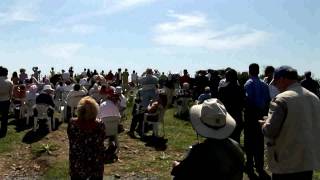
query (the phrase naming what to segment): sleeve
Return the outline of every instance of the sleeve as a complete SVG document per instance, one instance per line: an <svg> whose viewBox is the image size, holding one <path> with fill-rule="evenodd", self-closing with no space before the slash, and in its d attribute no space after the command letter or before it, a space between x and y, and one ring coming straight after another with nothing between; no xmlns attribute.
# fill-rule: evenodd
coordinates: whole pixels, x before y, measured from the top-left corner
<svg viewBox="0 0 320 180"><path fill-rule="evenodd" d="M287 114L287 105L283 98L275 98L270 104L269 113L265 123L262 127L262 131L265 136L272 139L278 136L280 132L285 119Z"/></svg>

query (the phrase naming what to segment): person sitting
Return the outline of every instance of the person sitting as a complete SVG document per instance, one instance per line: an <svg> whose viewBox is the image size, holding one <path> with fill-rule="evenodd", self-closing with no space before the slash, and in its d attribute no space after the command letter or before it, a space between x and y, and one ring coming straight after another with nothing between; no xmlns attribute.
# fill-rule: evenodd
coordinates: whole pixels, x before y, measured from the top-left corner
<svg viewBox="0 0 320 180"><path fill-rule="evenodd" d="M87 91L83 86L81 90L81 86L79 84L75 84L72 91L69 92L66 98L67 106L67 119L68 119L72 116L74 115L70 114L71 110L71 107L74 106L70 101L71 99L75 98L79 99L76 101L79 101L81 97L83 97L87 95Z"/></svg>
<svg viewBox="0 0 320 180"><path fill-rule="evenodd" d="M52 107L52 109L50 108L48 111L48 116L52 118L53 118L54 111L53 109L55 106L54 100L53 99L53 95L54 91L51 86L52 85L44 85L44 86L41 92L37 97L36 100L36 104L45 104ZM36 109L34 109L34 116L37 116L38 113Z"/></svg>
<svg viewBox="0 0 320 180"><path fill-rule="evenodd" d="M206 86L204 90L204 94L203 92L198 98L197 103L200 104L204 102L206 100L211 98L211 94L210 87Z"/></svg>
<svg viewBox="0 0 320 180"><path fill-rule="evenodd" d="M177 112L175 112L174 116L179 118L188 120L189 118L189 104L191 100L192 102L192 93L189 88L190 84L186 82L184 83L183 83L182 87L177 94L177 101L176 99L177 107Z"/></svg>
<svg viewBox="0 0 320 180"><path fill-rule="evenodd" d="M118 101L119 111L121 115L121 118L125 118L125 111L127 107L127 100L125 96L123 94L122 88L121 86L117 86L115 92L119 97L119 103Z"/></svg>
<svg viewBox="0 0 320 180"><path fill-rule="evenodd" d="M101 180L103 179L104 165L104 152L105 126L101 121L97 119L98 111L98 105L92 97L86 96L80 100L78 105L77 110L78 117L71 120L68 126L67 131L68 136L69 140L69 166L70 170L69 172L71 180L86 179L94 179Z"/></svg>
<svg viewBox="0 0 320 180"><path fill-rule="evenodd" d="M91 89L89 91L89 96L90 96L94 99L95 99L97 103L100 103L101 98L100 89L99 85L96 83L95 83Z"/></svg>
<svg viewBox="0 0 320 180"><path fill-rule="evenodd" d="M106 96L106 98L100 105L98 117L101 119L112 117L118 118L120 122L120 120L121 116L119 111L118 104L119 99L118 95L114 92L112 94L108 94L108 96ZM113 160L111 161L118 159L117 154L117 149L119 148L117 145L116 140L116 136L110 136L109 139L109 143L107 147L106 156L106 160L108 161ZM120 128L120 123L118 126L118 131Z"/></svg>
<svg viewBox="0 0 320 180"><path fill-rule="evenodd" d="M228 137L230 136L235 128L236 124L235 120L229 115L224 106L220 101L214 98L211 98L198 105L194 105L190 110L191 123L197 134L207 139L202 142L192 146L187 156L181 161L174 161L171 173L174 177L174 179L214 179L237 180L242 180L244 168L244 155L238 143Z"/></svg>
<svg viewBox="0 0 320 180"><path fill-rule="evenodd" d="M79 84L75 84L72 91L69 92L66 98L67 103L68 101L69 100L74 97L85 96L87 95L87 91L82 85L82 88Z"/></svg>

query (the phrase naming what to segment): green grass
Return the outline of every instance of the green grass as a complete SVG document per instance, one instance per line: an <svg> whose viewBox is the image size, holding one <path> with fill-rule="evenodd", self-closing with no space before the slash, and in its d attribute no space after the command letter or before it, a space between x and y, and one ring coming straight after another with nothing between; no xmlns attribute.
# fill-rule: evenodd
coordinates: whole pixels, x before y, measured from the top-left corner
<svg viewBox="0 0 320 180"><path fill-rule="evenodd" d="M24 131L16 132L16 131L12 125L9 125L6 137L2 138L0 138L0 154L7 152L9 152L13 150L15 146L15 145L19 144L24 136L28 130Z"/></svg>
<svg viewBox="0 0 320 180"><path fill-rule="evenodd" d="M190 122L174 118L175 109L171 108L166 111L165 118L165 136L168 140L167 145L167 149L163 151L158 151L151 147L146 147L144 142L138 139L131 139L124 133L119 135L121 151L119 156L122 162L118 162L111 164L107 164L105 167L105 179L115 179L114 176L120 176L123 180L132 177L139 179L147 178L158 179L170 179L172 178L170 174L172 166L172 161L177 160L181 160L187 151L189 146L198 142L197 135L191 126ZM42 176L41 179L69 179L69 171L68 158L63 156L64 157L59 159L51 158L52 159ZM24 136L30 129L20 132L16 132L13 125L9 125L7 136L4 138L0 139L0 156L8 152L13 151L17 145L23 144L22 139ZM54 151L59 147L59 151L63 150L67 151L67 147L60 146L56 146L55 139L50 139L43 142L36 142L31 144L31 152L34 157L42 156L50 151ZM131 108L128 108L127 113L127 120L124 121L125 128L128 129L131 122ZM320 172L314 172L314 180L320 180ZM66 124L63 124L58 131L65 131ZM126 150L124 146L130 146ZM200 137L200 141L204 140ZM133 152L137 150L137 154Z"/></svg>
<svg viewBox="0 0 320 180"><path fill-rule="evenodd" d="M69 179L69 174L68 170L69 168L69 164L68 160L63 161L57 162L51 165L45 173L42 178L42 179L47 180L65 179Z"/></svg>

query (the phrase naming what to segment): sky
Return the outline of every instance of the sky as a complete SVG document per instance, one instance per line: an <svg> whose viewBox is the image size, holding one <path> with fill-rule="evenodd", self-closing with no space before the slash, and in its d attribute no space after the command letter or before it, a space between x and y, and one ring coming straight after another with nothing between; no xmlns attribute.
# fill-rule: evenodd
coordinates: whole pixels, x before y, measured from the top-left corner
<svg viewBox="0 0 320 180"><path fill-rule="evenodd" d="M155 68L162 72L170 72L178 73L187 68L190 73L200 69L218 69L230 67L240 71L247 71L249 64L254 62L259 64L262 70L267 65L278 67L282 65L288 65L297 69L300 75L308 70L312 71L316 77L320 77L320 1L314 0L269 0L265 1L249 0L53 0L0 0L0 65L7 67L11 71L17 71L23 66L30 74L32 66L38 66L42 72L49 72L50 68L54 67L56 71L67 69L72 65L77 73L86 68L108 71L112 68L113 72L118 68L126 68L130 71L135 70L141 73L148 67Z"/></svg>

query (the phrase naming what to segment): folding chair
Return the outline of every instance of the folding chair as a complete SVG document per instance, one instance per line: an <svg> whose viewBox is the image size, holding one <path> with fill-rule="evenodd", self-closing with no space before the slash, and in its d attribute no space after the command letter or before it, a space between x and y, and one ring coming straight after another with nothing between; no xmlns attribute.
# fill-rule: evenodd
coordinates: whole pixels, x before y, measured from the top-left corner
<svg viewBox="0 0 320 180"><path fill-rule="evenodd" d="M67 107L68 105L71 109L71 118L74 117L75 117L75 111L79 102L84 96L75 96L71 97L65 104L64 109L64 118L65 116L64 120L66 121L67 115Z"/></svg>

